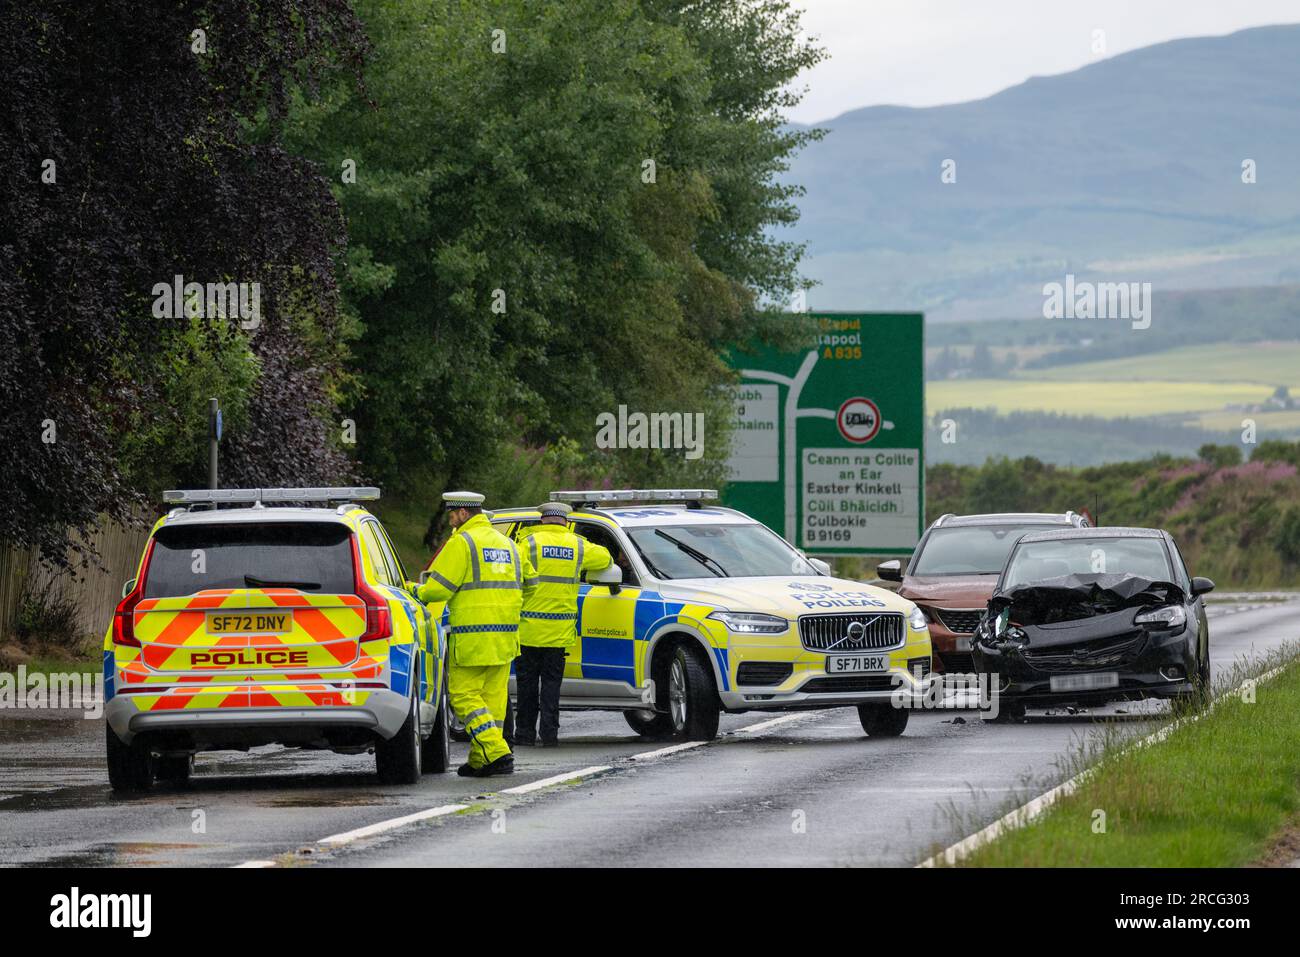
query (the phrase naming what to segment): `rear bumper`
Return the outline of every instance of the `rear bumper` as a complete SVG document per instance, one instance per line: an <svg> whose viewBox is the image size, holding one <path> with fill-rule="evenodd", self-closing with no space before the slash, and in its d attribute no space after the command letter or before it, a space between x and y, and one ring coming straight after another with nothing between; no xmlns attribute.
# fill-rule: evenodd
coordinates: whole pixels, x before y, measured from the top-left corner
<svg viewBox="0 0 1300 957"><path fill-rule="evenodd" d="M132 694L116 694L105 706L106 721L125 744L138 734L158 732L183 736L209 748L219 748L224 742L233 746L254 743L308 744L329 741L332 732L346 731L371 732L386 740L397 733L409 713L411 700L405 695L383 688L354 692L360 703L347 705L283 706L239 706L208 708L168 708L143 710Z"/></svg>

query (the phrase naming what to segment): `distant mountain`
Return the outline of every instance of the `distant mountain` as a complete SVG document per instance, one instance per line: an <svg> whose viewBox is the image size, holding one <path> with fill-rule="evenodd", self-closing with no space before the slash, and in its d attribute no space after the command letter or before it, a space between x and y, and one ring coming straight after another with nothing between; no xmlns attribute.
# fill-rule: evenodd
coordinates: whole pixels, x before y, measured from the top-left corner
<svg viewBox="0 0 1300 957"><path fill-rule="evenodd" d="M1177 40L1114 57L1060 76L1038 77L981 101L931 108L873 107L854 111L819 125L831 132L796 158L788 177L808 188L795 238L809 242L806 273L822 283L809 297L813 309L923 309L934 319L1040 316L1043 284L1074 273L1079 280L1152 282L1155 291L1300 282L1300 25L1251 29L1223 37ZM941 183L942 163L956 162L956 183ZM1255 162L1257 183L1242 184L1242 163Z"/></svg>

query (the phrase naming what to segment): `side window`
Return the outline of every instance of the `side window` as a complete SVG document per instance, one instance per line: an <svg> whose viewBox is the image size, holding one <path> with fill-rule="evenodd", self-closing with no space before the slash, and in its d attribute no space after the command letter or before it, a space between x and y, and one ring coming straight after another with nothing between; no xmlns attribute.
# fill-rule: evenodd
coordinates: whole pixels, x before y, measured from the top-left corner
<svg viewBox="0 0 1300 957"><path fill-rule="evenodd" d="M638 586L638 580L632 565L620 543L613 533L603 526L587 522L574 522L573 529L576 533L594 544L601 545L609 550L614 561L623 571L623 584L627 586Z"/></svg>
<svg viewBox="0 0 1300 957"><path fill-rule="evenodd" d="M1176 583L1190 595L1190 577L1180 550L1176 544L1170 538L1174 563L1175 572L1179 579Z"/></svg>
<svg viewBox="0 0 1300 957"><path fill-rule="evenodd" d="M534 519L520 521L514 524L508 533L509 537L517 543L521 543L526 536L525 531L530 528L540 525L540 520Z"/></svg>
<svg viewBox="0 0 1300 957"><path fill-rule="evenodd" d="M387 532L381 524L375 523L381 548L391 571L395 576L395 583L399 588L404 586L407 579L405 570L396 549L393 545Z"/></svg>
<svg viewBox="0 0 1300 957"><path fill-rule="evenodd" d="M390 585L396 585L393 571L384 555L376 528L376 523L367 521L362 526L362 540L378 580L382 583Z"/></svg>

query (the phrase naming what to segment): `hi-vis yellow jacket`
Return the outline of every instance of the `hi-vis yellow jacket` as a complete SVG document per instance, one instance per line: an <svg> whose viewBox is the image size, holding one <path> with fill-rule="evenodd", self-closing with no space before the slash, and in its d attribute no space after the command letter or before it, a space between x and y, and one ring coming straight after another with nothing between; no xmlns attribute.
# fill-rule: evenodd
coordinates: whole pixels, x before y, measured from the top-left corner
<svg viewBox="0 0 1300 957"><path fill-rule="evenodd" d="M417 597L424 602L446 601L449 614L450 662L461 667L506 664L518 656L520 616L524 579L533 577L534 571L509 538L493 528L485 514L473 517L458 528L434 558L427 581L418 588Z"/></svg>
<svg viewBox="0 0 1300 957"><path fill-rule="evenodd" d="M541 524L526 528L519 544L535 574L525 576L524 602L521 617L520 644L537 647L568 647L575 644L577 635L577 596L582 572L604 570L613 562L610 553L605 547L587 541L563 524Z"/></svg>

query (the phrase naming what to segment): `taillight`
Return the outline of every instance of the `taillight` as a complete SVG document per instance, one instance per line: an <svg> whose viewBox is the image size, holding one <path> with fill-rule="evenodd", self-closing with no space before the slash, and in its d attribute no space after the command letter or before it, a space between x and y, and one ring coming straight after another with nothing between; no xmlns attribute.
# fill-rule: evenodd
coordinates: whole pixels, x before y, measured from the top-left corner
<svg viewBox="0 0 1300 957"><path fill-rule="evenodd" d="M140 573L132 590L120 601L115 610L112 629L113 644L141 648L140 642L134 634L134 609L143 597L146 574L155 540L150 539L140 566Z"/></svg>
<svg viewBox="0 0 1300 957"><path fill-rule="evenodd" d="M393 635L390 609L385 597L364 580L358 538L354 535L352 541L353 548L355 593L362 599L366 607L366 624L365 633L359 638L361 642L389 638Z"/></svg>

